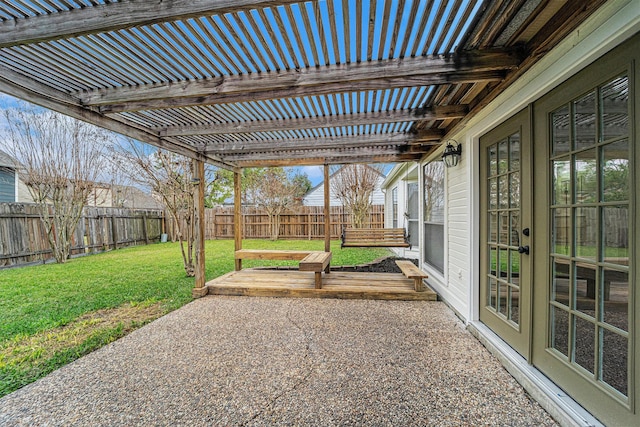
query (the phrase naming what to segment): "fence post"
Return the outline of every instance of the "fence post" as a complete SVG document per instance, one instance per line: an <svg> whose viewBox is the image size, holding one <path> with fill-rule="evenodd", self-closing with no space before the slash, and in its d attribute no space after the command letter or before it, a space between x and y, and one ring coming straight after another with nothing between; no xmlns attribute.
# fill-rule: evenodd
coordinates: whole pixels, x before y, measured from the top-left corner
<svg viewBox="0 0 640 427"><path fill-rule="evenodd" d="M142 219L143 221L143 236L146 244L148 245L149 243L148 233L147 224L147 216L146 211L143 215Z"/></svg>
<svg viewBox="0 0 640 427"><path fill-rule="evenodd" d="M117 243L118 243L118 239L117 226L115 214L112 214L111 218L112 230L112 235L114 250L118 248Z"/></svg>

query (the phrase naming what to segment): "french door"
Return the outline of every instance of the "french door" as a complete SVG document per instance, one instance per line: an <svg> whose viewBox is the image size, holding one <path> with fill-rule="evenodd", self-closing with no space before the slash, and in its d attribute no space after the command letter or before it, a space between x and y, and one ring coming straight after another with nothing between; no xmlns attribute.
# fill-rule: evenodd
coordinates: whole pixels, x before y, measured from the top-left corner
<svg viewBox="0 0 640 427"><path fill-rule="evenodd" d="M533 231L531 227L530 152L530 115L528 108L480 138L481 185L480 194L481 206L480 247L480 320L488 326L524 357L529 358L531 313L530 237Z"/></svg>
<svg viewBox="0 0 640 427"><path fill-rule="evenodd" d="M534 179L536 210L534 224L537 231L533 241L535 282L533 306L536 314L533 327L532 363L607 425L640 425L638 402L638 310L640 298L637 293L638 191L638 99L640 36L636 35L535 103L534 120L536 175Z"/></svg>

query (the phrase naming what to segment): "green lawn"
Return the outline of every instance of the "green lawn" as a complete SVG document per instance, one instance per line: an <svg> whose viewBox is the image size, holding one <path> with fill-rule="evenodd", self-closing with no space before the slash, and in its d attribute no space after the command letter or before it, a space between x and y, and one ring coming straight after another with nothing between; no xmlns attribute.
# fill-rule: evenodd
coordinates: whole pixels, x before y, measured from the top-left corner
<svg viewBox="0 0 640 427"><path fill-rule="evenodd" d="M102 254L73 259L62 265L52 264L25 267L0 271L0 396L7 394L88 353L126 334L136 328L191 301L192 278L185 277L178 243L166 243L122 249ZM212 279L233 270L233 241L219 240L206 242L207 280ZM332 243L332 265L351 265L365 263L391 253L384 249L340 249L338 240ZM324 250L324 241L287 241L245 240L242 247L249 249L279 249ZM260 261L245 261L242 266L282 265L288 262Z"/></svg>

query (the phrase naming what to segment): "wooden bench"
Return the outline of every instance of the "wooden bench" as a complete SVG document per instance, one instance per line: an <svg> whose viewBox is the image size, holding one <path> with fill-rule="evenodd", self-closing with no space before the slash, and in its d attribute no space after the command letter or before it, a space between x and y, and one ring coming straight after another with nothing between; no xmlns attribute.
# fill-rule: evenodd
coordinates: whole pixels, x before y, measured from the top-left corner
<svg viewBox="0 0 640 427"><path fill-rule="evenodd" d="M575 262L575 272L576 280L585 280L587 285L586 294L585 296L590 299L596 299L596 282L598 266L594 263L582 262ZM610 301L610 294L611 282L629 282L629 273L624 271L620 271L609 269L603 269L602 279L604 287L603 292L603 297L604 301ZM556 277L570 278L571 262L569 259L554 257L556 273ZM608 257L603 260L613 264L628 266L628 257Z"/></svg>
<svg viewBox="0 0 640 427"><path fill-rule="evenodd" d="M408 238L403 228L343 228L341 247L400 247L411 248Z"/></svg>
<svg viewBox="0 0 640 427"><path fill-rule="evenodd" d="M327 274L330 272L330 263L332 256L332 252L312 251L286 250L264 250L242 249L235 252L235 259L240 261L244 259L263 260L287 260L300 261L299 266L299 271L313 271L315 274L315 288L320 289L322 285L322 273L323 269ZM241 270L241 263L236 263L236 270Z"/></svg>
<svg viewBox="0 0 640 427"><path fill-rule="evenodd" d="M313 252L300 261L299 266L299 271L313 271L315 274L315 289L322 289L322 271L326 271L327 275L330 271L330 261L332 257L332 252Z"/></svg>
<svg viewBox="0 0 640 427"><path fill-rule="evenodd" d="M414 286L416 291L419 292L424 291L423 283L423 279L428 278L428 275L422 271L414 264L410 261L406 260L395 260L396 263L406 277L414 280Z"/></svg>
<svg viewBox="0 0 640 427"><path fill-rule="evenodd" d="M235 251L235 259L270 260L296 260L298 261L303 259L310 254L311 254L317 251L282 250L265 250L243 249Z"/></svg>

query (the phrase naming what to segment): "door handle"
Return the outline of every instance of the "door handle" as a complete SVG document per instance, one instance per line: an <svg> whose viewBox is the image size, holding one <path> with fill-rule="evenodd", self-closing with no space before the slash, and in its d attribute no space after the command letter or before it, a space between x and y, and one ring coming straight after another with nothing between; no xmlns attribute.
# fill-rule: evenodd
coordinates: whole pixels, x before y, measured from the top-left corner
<svg viewBox="0 0 640 427"><path fill-rule="evenodd" d="M529 255L530 251L530 249L529 245L524 245L526 246L520 246L518 247L518 251L520 254L524 254Z"/></svg>

